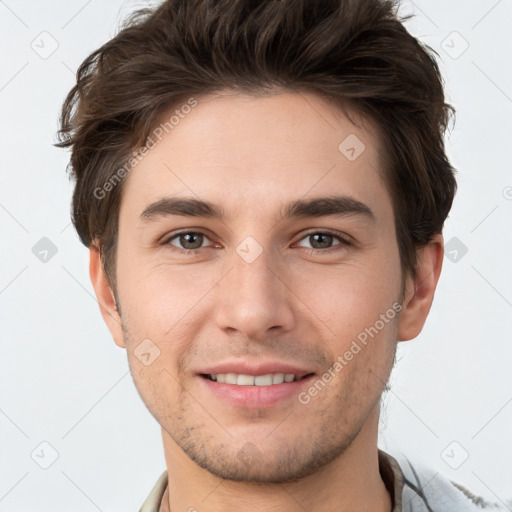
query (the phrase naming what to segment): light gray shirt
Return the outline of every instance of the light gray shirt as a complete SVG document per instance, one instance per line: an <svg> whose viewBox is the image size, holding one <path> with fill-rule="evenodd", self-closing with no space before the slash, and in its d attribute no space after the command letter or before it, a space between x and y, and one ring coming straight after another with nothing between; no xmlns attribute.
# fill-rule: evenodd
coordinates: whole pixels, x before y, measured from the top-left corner
<svg viewBox="0 0 512 512"><path fill-rule="evenodd" d="M438 471L417 464L413 465L405 456L392 456L382 450L379 450L379 467L382 478L390 494L393 506L392 512L481 512L486 510L497 512L512 512L512 500L493 503L487 501L473 494L461 485L448 479ZM168 504L162 501L163 496L167 499L168 493L167 489L168 479L167 471L163 471L152 490L140 509L140 512L168 512Z"/></svg>

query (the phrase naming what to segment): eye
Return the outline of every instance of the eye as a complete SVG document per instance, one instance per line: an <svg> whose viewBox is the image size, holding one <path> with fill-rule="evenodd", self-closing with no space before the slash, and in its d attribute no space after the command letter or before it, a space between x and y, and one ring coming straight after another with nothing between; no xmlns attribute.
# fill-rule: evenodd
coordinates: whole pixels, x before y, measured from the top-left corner
<svg viewBox="0 0 512 512"><path fill-rule="evenodd" d="M301 242L306 241L311 244L312 247L304 247L314 253L323 252L330 252L333 250L342 249L343 247L351 245L348 239L338 232L334 233L325 231L317 231L315 232L311 232L301 239ZM339 243L332 243L337 240Z"/></svg>
<svg viewBox="0 0 512 512"><path fill-rule="evenodd" d="M163 241L163 245L168 245L172 246L172 249L181 252L192 254L198 251L203 248L203 242L210 239L203 234L199 232L190 231L188 232L183 232L175 234Z"/></svg>
<svg viewBox="0 0 512 512"><path fill-rule="evenodd" d="M314 231L307 234L301 239L297 245L315 254L322 253L328 253L333 251L340 250L352 244L345 235L339 232L319 231ZM203 245L205 241L211 241L204 233L193 231L186 231L173 234L165 239L162 243L162 245L170 246L171 250L190 255L198 253L209 246ZM310 247L302 245L305 241L312 245Z"/></svg>

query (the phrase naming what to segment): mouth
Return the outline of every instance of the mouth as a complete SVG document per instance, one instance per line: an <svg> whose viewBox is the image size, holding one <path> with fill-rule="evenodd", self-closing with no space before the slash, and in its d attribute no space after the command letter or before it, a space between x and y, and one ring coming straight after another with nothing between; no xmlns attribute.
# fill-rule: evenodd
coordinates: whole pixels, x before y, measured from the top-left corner
<svg viewBox="0 0 512 512"><path fill-rule="evenodd" d="M220 373L218 374L199 374L204 378L208 379L215 382L241 386L268 386L277 385L285 383L297 382L314 374L312 373L300 375L301 374L295 374L273 373L261 375L235 374L236 373Z"/></svg>
<svg viewBox="0 0 512 512"><path fill-rule="evenodd" d="M210 395L214 400L219 400L222 404L239 409L266 409L289 403L294 399L298 402L299 393L306 387L310 385L315 373L297 374L271 373L256 375L228 373L221 374L201 373L198 377L205 393Z"/></svg>

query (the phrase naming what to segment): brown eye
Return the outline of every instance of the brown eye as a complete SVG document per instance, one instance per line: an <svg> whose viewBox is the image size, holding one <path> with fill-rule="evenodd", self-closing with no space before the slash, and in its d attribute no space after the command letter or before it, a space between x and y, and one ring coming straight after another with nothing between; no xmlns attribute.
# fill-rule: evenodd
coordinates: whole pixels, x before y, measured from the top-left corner
<svg viewBox="0 0 512 512"><path fill-rule="evenodd" d="M209 240L204 234L196 232L183 232L175 235L169 238L165 243L173 246L177 248L177 250L188 251L193 251L202 248L204 240Z"/></svg>
<svg viewBox="0 0 512 512"><path fill-rule="evenodd" d="M309 240L313 248L318 249L324 249L330 247L334 239L333 235L322 233L317 234L309 235Z"/></svg>
<svg viewBox="0 0 512 512"><path fill-rule="evenodd" d="M320 231L311 232L302 238L299 243L299 246L303 247L314 253L326 253L332 250L338 250L351 245L351 243L340 234ZM303 245L304 241L307 241L308 245Z"/></svg>

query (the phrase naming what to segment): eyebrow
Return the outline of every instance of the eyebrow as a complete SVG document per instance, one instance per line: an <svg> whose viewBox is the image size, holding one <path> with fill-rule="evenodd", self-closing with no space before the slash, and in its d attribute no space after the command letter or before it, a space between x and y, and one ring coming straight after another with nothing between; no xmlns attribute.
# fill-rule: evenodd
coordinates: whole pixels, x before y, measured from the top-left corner
<svg viewBox="0 0 512 512"><path fill-rule="evenodd" d="M318 217L328 216L343 217L355 215L361 216L372 222L376 222L376 216L369 206L352 197L344 195L335 195L324 197L311 198L305 200L301 199L288 203L284 208L281 219ZM222 207L209 202L190 197L165 197L151 204L141 213L140 218L145 222L155 221L159 218L174 215L218 219L222 221L228 217Z"/></svg>

